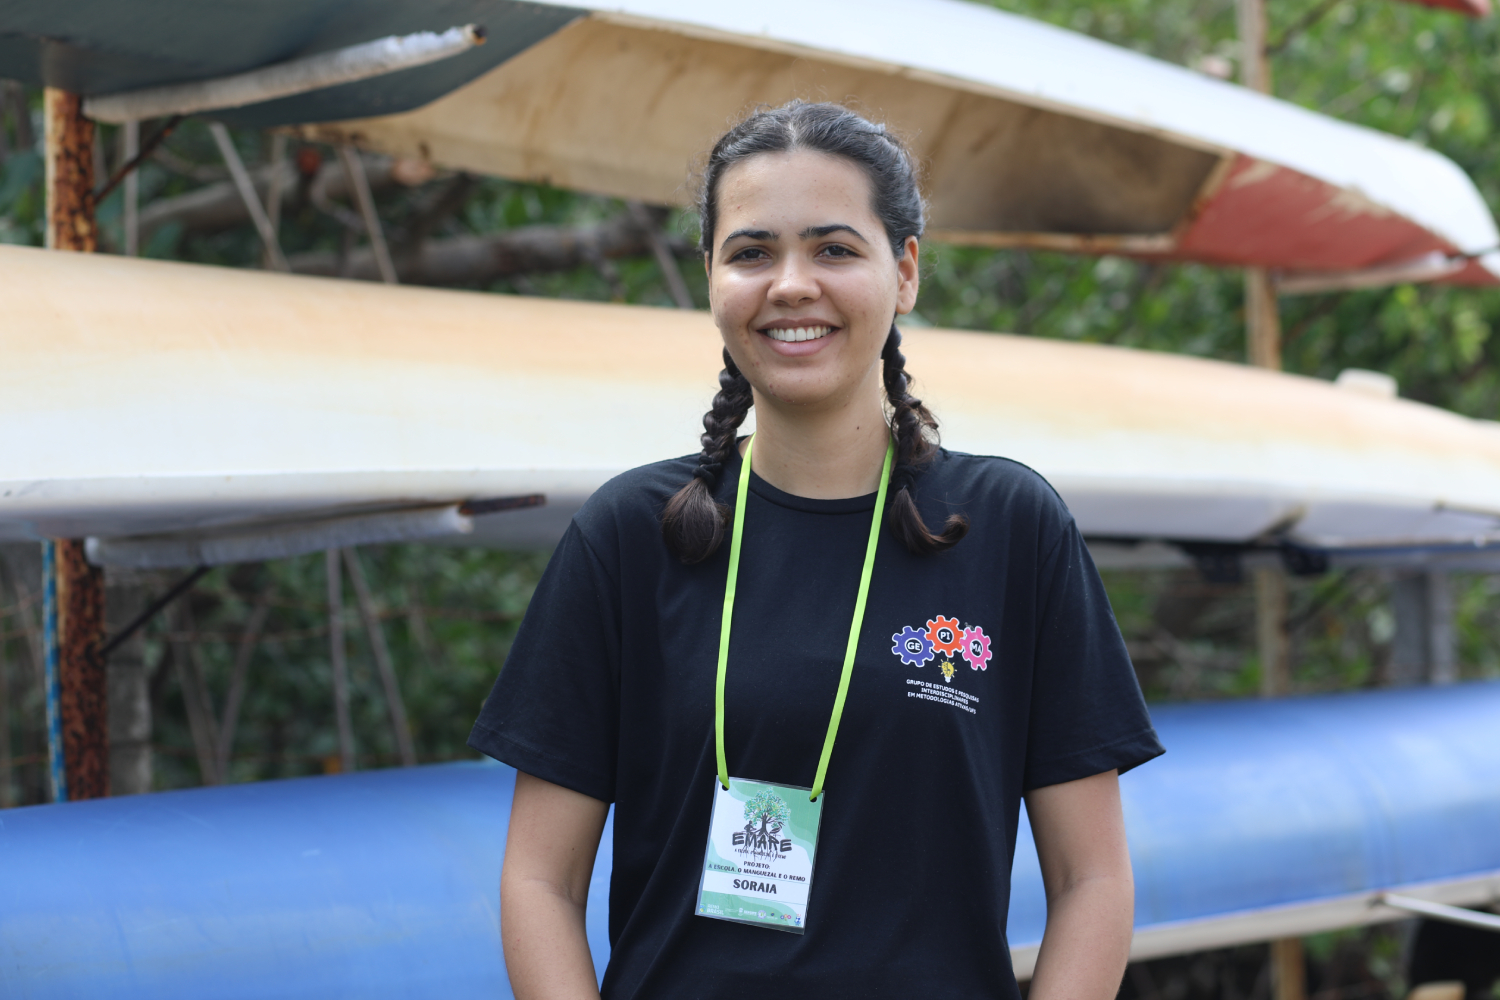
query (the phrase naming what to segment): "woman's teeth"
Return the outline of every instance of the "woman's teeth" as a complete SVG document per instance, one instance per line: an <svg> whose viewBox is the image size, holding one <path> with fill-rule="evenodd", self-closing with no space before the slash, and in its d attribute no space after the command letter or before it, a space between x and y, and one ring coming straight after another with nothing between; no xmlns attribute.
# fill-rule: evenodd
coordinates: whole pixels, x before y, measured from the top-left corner
<svg viewBox="0 0 1500 1000"><path fill-rule="evenodd" d="M831 333L834 328L827 326L812 326L814 327L777 329L772 328L765 331L770 338L783 342L798 342L819 339Z"/></svg>

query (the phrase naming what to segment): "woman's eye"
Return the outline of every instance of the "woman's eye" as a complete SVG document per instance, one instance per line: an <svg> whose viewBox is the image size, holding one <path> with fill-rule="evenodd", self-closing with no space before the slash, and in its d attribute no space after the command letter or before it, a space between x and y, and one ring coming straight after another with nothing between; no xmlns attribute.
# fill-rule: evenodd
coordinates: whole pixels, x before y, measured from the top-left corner
<svg viewBox="0 0 1500 1000"><path fill-rule="evenodd" d="M762 248L754 247L749 247L737 252L731 257L731 261L748 260L757 260L769 257Z"/></svg>
<svg viewBox="0 0 1500 1000"><path fill-rule="evenodd" d="M854 252L844 245L833 244L826 247L821 251L822 255L840 258L854 256Z"/></svg>

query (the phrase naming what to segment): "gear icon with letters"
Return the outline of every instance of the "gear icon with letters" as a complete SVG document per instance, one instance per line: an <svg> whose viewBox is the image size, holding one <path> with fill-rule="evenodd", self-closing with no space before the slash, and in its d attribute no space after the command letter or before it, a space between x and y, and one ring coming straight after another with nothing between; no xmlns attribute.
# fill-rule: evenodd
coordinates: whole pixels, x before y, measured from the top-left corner
<svg viewBox="0 0 1500 1000"><path fill-rule="evenodd" d="M990 637L985 633L981 627L976 626L964 630L962 636L963 642L962 655L973 670L986 670L988 662L992 657Z"/></svg>
<svg viewBox="0 0 1500 1000"><path fill-rule="evenodd" d="M907 625L901 633L893 634L893 647L892 652L899 656L905 664L920 667L931 660L934 655L932 642L924 633Z"/></svg>
<svg viewBox="0 0 1500 1000"><path fill-rule="evenodd" d="M939 653L950 656L958 653L964 646L963 633L956 618L947 618L940 615L928 621L925 635L931 642L934 649Z"/></svg>

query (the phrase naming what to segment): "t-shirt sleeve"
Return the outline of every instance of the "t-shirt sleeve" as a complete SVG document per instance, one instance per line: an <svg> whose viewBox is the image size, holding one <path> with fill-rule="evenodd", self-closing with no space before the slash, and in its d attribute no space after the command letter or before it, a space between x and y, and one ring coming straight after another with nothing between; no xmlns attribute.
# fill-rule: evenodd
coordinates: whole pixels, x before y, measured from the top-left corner
<svg viewBox="0 0 1500 1000"><path fill-rule="evenodd" d="M1076 780L1113 769L1122 773L1164 752L1153 729L1136 676L1100 578L1084 542L1071 518L1067 518L1053 549L1040 566L1038 604L1039 615L1023 790Z"/></svg>
<svg viewBox="0 0 1500 1000"><path fill-rule="evenodd" d="M522 771L608 803L614 800L618 725L619 604L617 587L575 521L570 526L548 564L529 605L512 648L472 730L467 745Z"/></svg>

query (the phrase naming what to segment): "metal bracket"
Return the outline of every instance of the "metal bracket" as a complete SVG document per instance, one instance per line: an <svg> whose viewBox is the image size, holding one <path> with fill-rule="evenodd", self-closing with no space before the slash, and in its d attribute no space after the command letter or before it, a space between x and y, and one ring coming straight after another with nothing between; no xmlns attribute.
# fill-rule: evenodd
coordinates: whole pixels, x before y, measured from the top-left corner
<svg viewBox="0 0 1500 1000"><path fill-rule="evenodd" d="M1500 916L1397 894L1383 893L1374 899L1373 904L1419 914L1452 923L1500 932Z"/></svg>
<svg viewBox="0 0 1500 1000"><path fill-rule="evenodd" d="M105 641L100 654L106 660L110 653L127 640L180 595L185 592L213 568L209 566L199 566L173 586L166 594L159 598L116 634Z"/></svg>

